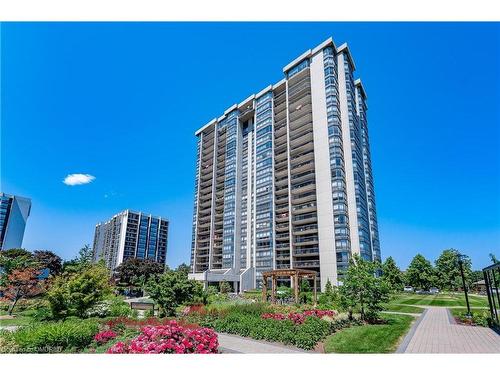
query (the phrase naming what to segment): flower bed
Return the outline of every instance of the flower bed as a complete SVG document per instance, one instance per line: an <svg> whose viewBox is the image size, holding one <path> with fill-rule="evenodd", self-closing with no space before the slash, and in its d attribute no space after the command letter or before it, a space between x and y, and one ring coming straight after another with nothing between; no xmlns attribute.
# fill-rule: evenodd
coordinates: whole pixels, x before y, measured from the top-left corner
<svg viewBox="0 0 500 375"><path fill-rule="evenodd" d="M191 329L181 325L174 320L165 322L163 325L153 326L146 326L142 328L139 336L127 342L118 342L108 349L107 353L117 354L132 353L171 353L184 354L188 353L207 354L218 352L218 342L216 333L212 329L204 328Z"/></svg>
<svg viewBox="0 0 500 375"><path fill-rule="evenodd" d="M105 344L106 343L112 339L116 338L117 337L117 333L111 330L105 330L107 331L102 331L98 333L94 336L94 341L99 345Z"/></svg>

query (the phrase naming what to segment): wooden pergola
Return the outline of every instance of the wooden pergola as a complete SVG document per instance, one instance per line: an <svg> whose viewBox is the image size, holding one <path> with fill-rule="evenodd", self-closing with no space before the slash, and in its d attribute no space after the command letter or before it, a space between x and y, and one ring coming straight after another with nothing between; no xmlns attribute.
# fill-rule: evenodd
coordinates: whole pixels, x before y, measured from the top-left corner
<svg viewBox="0 0 500 375"><path fill-rule="evenodd" d="M317 299L317 291L316 293L317 283L316 279L318 274L316 271L300 269L276 269L276 270L264 272L262 273L263 279L262 297L264 302L268 301L267 300L267 282L270 277L272 282L271 297L271 302L276 304L276 299L277 279L283 277L290 277L294 290L295 303L299 302L299 283L301 279L308 278L306 279L312 278L314 283L313 291L313 297L314 305L316 305Z"/></svg>

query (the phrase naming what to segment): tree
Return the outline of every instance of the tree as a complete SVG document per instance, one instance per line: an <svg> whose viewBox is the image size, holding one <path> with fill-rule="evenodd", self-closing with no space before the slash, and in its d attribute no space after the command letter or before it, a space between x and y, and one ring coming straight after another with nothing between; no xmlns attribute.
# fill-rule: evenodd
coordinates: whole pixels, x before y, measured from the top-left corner
<svg viewBox="0 0 500 375"><path fill-rule="evenodd" d="M219 290L221 294L227 294L231 292L231 286L226 280L222 280L219 284Z"/></svg>
<svg viewBox="0 0 500 375"><path fill-rule="evenodd" d="M472 271L470 279L470 284L472 284L476 282L480 281L484 279L484 275L482 270L474 270L476 271Z"/></svg>
<svg viewBox="0 0 500 375"><path fill-rule="evenodd" d="M161 275L157 280L150 280L147 285L146 289L150 296L159 306L161 316L174 316L176 308L184 304L195 300L203 289L202 285L197 281L188 279L187 273L169 270Z"/></svg>
<svg viewBox="0 0 500 375"><path fill-rule="evenodd" d="M183 263L179 265L176 270L177 271L185 273L186 275L190 273L191 269L190 266L185 263Z"/></svg>
<svg viewBox="0 0 500 375"><path fill-rule="evenodd" d="M112 289L109 280L109 271L103 264L99 264L89 265L80 272L63 274L55 278L52 285L47 294L47 298L50 304L53 316L57 318L62 318L68 316L77 316L82 318L86 316L87 310L93 307L112 293Z"/></svg>
<svg viewBox="0 0 500 375"><path fill-rule="evenodd" d="M412 260L405 274L407 284L415 288L424 290L428 290L432 286L435 281L435 277L434 270L431 263L421 254L417 254Z"/></svg>
<svg viewBox="0 0 500 375"><path fill-rule="evenodd" d="M0 251L0 286L6 286L8 282L8 276L15 270L22 270L30 268L38 269L38 265L32 254L28 251L23 249L9 249L11 250Z"/></svg>
<svg viewBox="0 0 500 375"><path fill-rule="evenodd" d="M495 254L491 253L489 253L489 255L490 259L493 264L500 262L500 261L496 256Z"/></svg>
<svg viewBox="0 0 500 375"><path fill-rule="evenodd" d="M309 298L311 297L312 298L309 293L313 290L312 289L310 285L309 280L303 278L300 283L299 291L299 300L303 303L308 303Z"/></svg>
<svg viewBox="0 0 500 375"><path fill-rule="evenodd" d="M51 251L43 250L35 250L34 253L34 258L39 264L41 268L48 268L51 275L55 276L61 273L62 269L62 259L57 255Z"/></svg>
<svg viewBox="0 0 500 375"><path fill-rule="evenodd" d="M334 306L336 307L339 301L339 295L337 287L333 286L329 279L327 279L327 281L325 285L325 291L319 295L318 300L319 304L323 305L327 305Z"/></svg>
<svg viewBox="0 0 500 375"><path fill-rule="evenodd" d="M114 278L119 281L119 284L126 287L139 287L142 289L149 280L151 278L164 272L165 267L163 264L155 262L151 260L138 259L134 258L129 258L120 264L115 270Z"/></svg>
<svg viewBox="0 0 500 375"><path fill-rule="evenodd" d="M327 281L325 285L325 292L323 292L327 295L331 295L333 292L333 288L332 284L328 278Z"/></svg>
<svg viewBox="0 0 500 375"><path fill-rule="evenodd" d="M44 282L38 278L40 271L34 268L27 268L23 269L14 269L7 277L6 285L1 289L5 300L12 302L7 313L11 315L17 303L20 299L33 297L41 293L43 289Z"/></svg>
<svg viewBox="0 0 500 375"><path fill-rule="evenodd" d="M80 272L84 269L92 264L93 254L93 250L87 243L78 251L78 256L73 259L69 261L65 261L62 267L62 271L68 273L76 273Z"/></svg>
<svg viewBox="0 0 500 375"><path fill-rule="evenodd" d="M458 251L454 249L448 249L443 251L439 257L435 262L435 270L439 286L444 290L455 291L462 287L462 281L459 261L460 259L460 255ZM469 257L463 256L462 258L465 280L470 281L471 277L471 261Z"/></svg>
<svg viewBox="0 0 500 375"><path fill-rule="evenodd" d="M398 291L402 290L404 286L404 282L403 275L401 271L397 266L393 258L389 256L382 265L382 277L387 283L389 287L392 291Z"/></svg>
<svg viewBox="0 0 500 375"><path fill-rule="evenodd" d="M382 304L389 301L389 288L386 281L375 275L378 268L378 264L364 260L358 254L354 254L349 261L349 266L345 275L342 286L339 288L341 300L341 304L348 309L350 318L352 318L352 314L354 309L360 310L362 320L375 321L379 319L379 312L383 309Z"/></svg>

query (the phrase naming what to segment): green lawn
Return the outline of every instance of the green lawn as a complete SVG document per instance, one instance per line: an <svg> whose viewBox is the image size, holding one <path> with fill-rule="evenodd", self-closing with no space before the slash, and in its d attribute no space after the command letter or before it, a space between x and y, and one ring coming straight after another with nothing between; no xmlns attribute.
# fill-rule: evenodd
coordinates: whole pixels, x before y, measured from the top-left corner
<svg viewBox="0 0 500 375"><path fill-rule="evenodd" d="M387 303L389 304L384 305L384 310L387 311L393 312L414 313L421 313L425 310L422 308L414 306L404 305L400 305L392 303Z"/></svg>
<svg viewBox="0 0 500 375"><path fill-rule="evenodd" d="M406 315L382 314L383 318L387 320L387 324L358 326L344 329L328 337L325 342L325 353L390 353L394 352L402 339L409 329L414 317Z"/></svg>
<svg viewBox="0 0 500 375"><path fill-rule="evenodd" d="M7 316L7 311L1 310L0 313L1 318L0 319L0 327L13 326L20 326L29 324L32 320L31 316L34 314L35 310L25 310L21 312L16 312L14 309L14 318L10 319L2 319L2 318Z"/></svg>
<svg viewBox="0 0 500 375"><path fill-rule="evenodd" d="M456 307L465 307L466 305L465 298L463 293L449 294L442 293L442 294L433 295L401 294L397 295L390 303L392 305L398 304L405 305L426 305L433 306ZM473 295L469 295L469 302L472 307L481 307L485 308L488 307L488 301L486 296Z"/></svg>
<svg viewBox="0 0 500 375"><path fill-rule="evenodd" d="M15 318L11 319L0 319L0 327L15 326L17 326L26 325L30 323L32 319L31 318L27 316L17 315Z"/></svg>

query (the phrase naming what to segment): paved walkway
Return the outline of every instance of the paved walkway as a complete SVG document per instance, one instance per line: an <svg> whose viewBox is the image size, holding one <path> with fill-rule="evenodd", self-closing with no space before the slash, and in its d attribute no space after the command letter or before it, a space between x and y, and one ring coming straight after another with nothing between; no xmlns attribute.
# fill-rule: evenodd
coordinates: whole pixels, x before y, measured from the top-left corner
<svg viewBox="0 0 500 375"><path fill-rule="evenodd" d="M274 354L292 354L309 353L309 352L292 347L283 345L276 343L270 343L251 339L238 336L221 333L218 333L219 350L223 353L236 353L261 354L265 353Z"/></svg>
<svg viewBox="0 0 500 375"><path fill-rule="evenodd" d="M427 309L416 322L398 349L398 353L500 353L500 336L490 328L474 326L468 326L456 324L446 308L433 307Z"/></svg>

